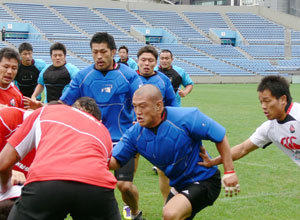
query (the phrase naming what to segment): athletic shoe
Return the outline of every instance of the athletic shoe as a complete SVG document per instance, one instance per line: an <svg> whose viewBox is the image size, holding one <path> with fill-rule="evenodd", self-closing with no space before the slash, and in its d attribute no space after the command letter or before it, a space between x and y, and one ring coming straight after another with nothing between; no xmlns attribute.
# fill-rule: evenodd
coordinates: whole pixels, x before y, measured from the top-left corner
<svg viewBox="0 0 300 220"><path fill-rule="evenodd" d="M127 220L131 220L132 219L131 216L131 211L129 206L125 205L124 207L123 205L123 218Z"/></svg>
<svg viewBox="0 0 300 220"><path fill-rule="evenodd" d="M152 169L155 173L157 175L158 174L157 169L157 167L155 166L153 166Z"/></svg>
<svg viewBox="0 0 300 220"><path fill-rule="evenodd" d="M142 211L140 211L138 215L135 217L131 219L133 220L146 220L146 219L142 217Z"/></svg>

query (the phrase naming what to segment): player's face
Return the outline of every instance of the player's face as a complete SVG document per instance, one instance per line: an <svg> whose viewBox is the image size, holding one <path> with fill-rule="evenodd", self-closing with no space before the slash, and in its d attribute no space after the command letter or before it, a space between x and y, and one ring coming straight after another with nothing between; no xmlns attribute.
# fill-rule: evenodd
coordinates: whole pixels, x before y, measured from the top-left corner
<svg viewBox="0 0 300 220"><path fill-rule="evenodd" d="M115 49L111 50L108 46L107 43L92 43L92 53L96 69L101 71L105 71L113 69L114 62L113 62L116 51Z"/></svg>
<svg viewBox="0 0 300 220"><path fill-rule="evenodd" d="M126 50L124 49L120 49L118 55L119 53L119 56L121 60L122 61L126 61L128 57L128 54Z"/></svg>
<svg viewBox="0 0 300 220"><path fill-rule="evenodd" d="M62 50L53 50L52 53L51 57L53 64L54 67L60 67L64 65L65 65L66 61L66 56L63 52Z"/></svg>
<svg viewBox="0 0 300 220"><path fill-rule="evenodd" d="M276 97L272 96L271 91L268 89L258 93L259 95L259 100L261 104L262 109L264 113L269 120L277 119L278 120L283 120L286 116L285 107L287 103L286 101L286 97L284 96L283 96L278 99Z"/></svg>
<svg viewBox="0 0 300 220"><path fill-rule="evenodd" d="M9 85L14 79L17 73L18 69L18 61L15 59L8 59L4 57L3 57L0 63L0 87L5 88L7 88Z"/></svg>
<svg viewBox="0 0 300 220"><path fill-rule="evenodd" d="M142 76L149 76L154 75L154 69L157 63L157 61L155 57L152 53L145 52L140 55L138 59L138 63L139 71Z"/></svg>
<svg viewBox="0 0 300 220"><path fill-rule="evenodd" d="M161 117L161 112L159 112L159 108L156 103L153 102L148 96L142 95L134 95L133 98L133 103L135 114L136 112L137 122L143 127L152 128L156 126L160 123Z"/></svg>
<svg viewBox="0 0 300 220"><path fill-rule="evenodd" d="M20 55L22 60L22 64L26 66L30 66L32 64L33 56L33 51L27 50L23 50L25 51L22 51Z"/></svg>
<svg viewBox="0 0 300 220"><path fill-rule="evenodd" d="M160 66L164 69L170 69L171 67L171 66L173 59L171 56L172 55L168 52L163 52L162 54L161 52L159 59L160 57Z"/></svg>

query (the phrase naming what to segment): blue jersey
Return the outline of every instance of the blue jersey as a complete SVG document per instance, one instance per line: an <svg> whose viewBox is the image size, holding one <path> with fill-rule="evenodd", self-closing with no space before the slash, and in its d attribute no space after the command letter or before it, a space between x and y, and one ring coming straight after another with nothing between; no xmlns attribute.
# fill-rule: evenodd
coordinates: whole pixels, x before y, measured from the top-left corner
<svg viewBox="0 0 300 220"><path fill-rule="evenodd" d="M73 79L78 72L79 70L77 67L70 63L67 63L63 66L59 67L55 67L52 65L47 65L41 72L38 79L38 83L42 85L44 87L45 97L45 103L47 103L52 100L49 100L48 99L49 95L47 92L47 86L51 91L49 92L54 93L52 97L56 97L53 100L57 100L66 90L69 86L69 82ZM46 78L46 83L44 75L46 74L49 73ZM60 93L58 94L55 93Z"/></svg>
<svg viewBox="0 0 300 220"><path fill-rule="evenodd" d="M128 128L132 126L133 116L132 97L134 93L142 84L142 82L135 71L123 64L118 64L114 70L109 71L105 74L94 68L94 63L78 73L75 78L71 81L70 86L60 99L66 104L71 105L79 98L85 96L93 98L101 111L103 124L107 127L111 135L113 141L119 141L122 135Z"/></svg>
<svg viewBox="0 0 300 220"><path fill-rule="evenodd" d="M139 75L144 85L145 84L150 84L154 85L159 88L160 91L163 97L164 105L167 106L175 106L173 107L179 106L176 100L176 96L170 80L169 79L169 78L162 73L158 71L155 71L157 72L153 75L149 77L145 77L141 75Z"/></svg>
<svg viewBox="0 0 300 220"><path fill-rule="evenodd" d="M215 174L217 167L206 168L196 163L203 160L199 156L200 148L202 145L202 140L210 140L216 143L221 142L225 135L225 128L207 116L202 113L196 108L165 107L165 118L155 130L142 127L137 123L129 129L123 136L120 142L114 147L112 156L115 157L122 167L125 163L137 153L139 153L149 161L163 171L170 180L170 185L175 187L180 190L186 185L197 181L201 181L209 178Z"/></svg>

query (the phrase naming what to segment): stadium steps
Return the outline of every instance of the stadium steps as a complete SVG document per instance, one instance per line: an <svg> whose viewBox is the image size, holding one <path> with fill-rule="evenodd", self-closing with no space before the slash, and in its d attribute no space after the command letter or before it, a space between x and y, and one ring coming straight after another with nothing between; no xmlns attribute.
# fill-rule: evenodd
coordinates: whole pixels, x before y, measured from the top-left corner
<svg viewBox="0 0 300 220"><path fill-rule="evenodd" d="M229 27L230 29L235 31L240 35L242 39L242 43L245 45L249 45L249 43L239 31L232 22L226 14L225 12L220 12L220 16L221 15L223 19Z"/></svg>
<svg viewBox="0 0 300 220"><path fill-rule="evenodd" d="M178 15L186 22L195 30L200 33L204 36L206 37L213 42L217 43L214 40L209 37L209 35L199 28L187 17L181 12L177 12Z"/></svg>
<svg viewBox="0 0 300 220"><path fill-rule="evenodd" d="M152 24L151 24L146 20L140 16L136 13L132 11L129 11L130 15L131 14L141 21L145 24L147 25L145 26L153 27Z"/></svg>
<svg viewBox="0 0 300 220"><path fill-rule="evenodd" d="M238 65L236 65L232 63L225 60L219 58L210 54L205 51L195 47L192 48L194 49L202 53L211 58L227 64L242 70L245 71L246 71L252 74L256 74L257 73L246 68L244 68ZM192 45L190 46L192 47Z"/></svg>
<svg viewBox="0 0 300 220"><path fill-rule="evenodd" d="M1 4L2 8L10 15L17 21L22 22L23 22L21 18L16 14L8 7L4 4Z"/></svg>
<svg viewBox="0 0 300 220"><path fill-rule="evenodd" d="M191 62L185 59L180 57L176 57L176 59L180 60L182 62L186 63L199 69L205 71L214 75L218 75L218 74L210 69L204 67L200 65L197 65L193 62Z"/></svg>
<svg viewBox="0 0 300 220"><path fill-rule="evenodd" d="M131 35L123 28L117 25L104 15L102 13L97 10L92 8L91 11L93 12L103 19L108 23L125 34L125 35L129 35L127 34Z"/></svg>
<svg viewBox="0 0 300 220"><path fill-rule="evenodd" d="M285 29L285 46L284 44L285 50L285 59L290 59L292 58L291 43L291 29Z"/></svg>
<svg viewBox="0 0 300 220"><path fill-rule="evenodd" d="M235 47L236 49L248 59L254 59L250 54L243 50L239 47Z"/></svg>
<svg viewBox="0 0 300 220"><path fill-rule="evenodd" d="M50 11L56 15L62 20L69 25L79 32L81 33L88 38L90 37L88 33L83 30L76 25L71 22L55 9L53 7L44 5L50 10Z"/></svg>

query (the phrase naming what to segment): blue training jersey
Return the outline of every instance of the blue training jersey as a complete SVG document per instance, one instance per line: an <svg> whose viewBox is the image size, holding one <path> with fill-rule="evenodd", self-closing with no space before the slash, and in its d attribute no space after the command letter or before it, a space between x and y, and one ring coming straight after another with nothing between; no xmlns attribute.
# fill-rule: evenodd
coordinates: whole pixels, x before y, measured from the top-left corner
<svg viewBox="0 0 300 220"><path fill-rule="evenodd" d="M169 78L162 73L158 71L154 71L157 72L153 75L149 77L145 77L141 75L139 75L144 85L145 84L150 84L154 85L159 88L160 91L163 97L164 105L167 106L172 106L176 107L179 106L177 102L175 93L170 80L169 79Z"/></svg>
<svg viewBox="0 0 300 220"><path fill-rule="evenodd" d="M180 190L186 185L197 181L201 181L209 178L215 174L217 167L207 168L196 164L203 159L199 156L200 148L202 145L202 140L210 140L216 143L221 142L225 135L225 128L207 116L202 113L196 108L166 107L166 114L165 118L155 131L141 126L137 123L129 129L123 136L120 142L114 147L112 155L122 166L138 152L154 165L161 169L170 180L170 185L175 187Z"/></svg>
<svg viewBox="0 0 300 220"><path fill-rule="evenodd" d="M94 68L94 63L86 68L78 72L74 79L71 81L70 86L65 93L61 96L60 100L69 105L71 105L79 98L85 96L94 98L101 112L103 124L107 127L111 135L113 141L118 141L127 129L132 126L133 117L132 97L134 93L142 84L142 82L135 71L123 64L118 64L116 68L104 74Z"/></svg>

